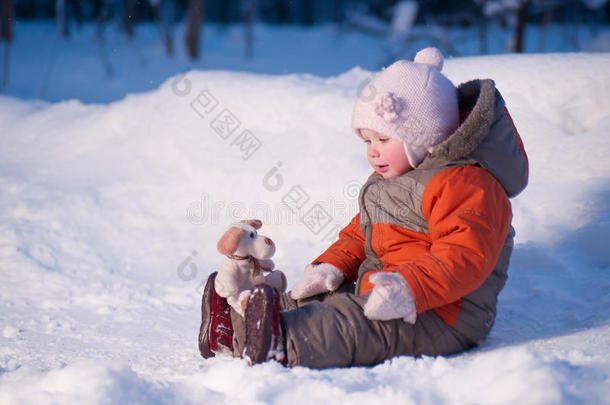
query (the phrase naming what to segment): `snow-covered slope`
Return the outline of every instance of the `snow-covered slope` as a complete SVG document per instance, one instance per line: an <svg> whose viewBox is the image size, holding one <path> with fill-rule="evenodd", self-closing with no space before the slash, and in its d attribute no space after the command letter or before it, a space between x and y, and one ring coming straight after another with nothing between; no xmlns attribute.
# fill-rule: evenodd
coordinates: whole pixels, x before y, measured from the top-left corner
<svg viewBox="0 0 610 405"><path fill-rule="evenodd" d="M492 77L503 94L530 156L530 187L513 201L514 223L518 235L506 289L501 293L496 326L484 346L450 358L398 358L375 367L316 371L300 368L288 370L272 363L249 368L243 361L229 358L201 359L196 347L201 283L223 260L214 247L225 227L236 218L259 217L265 224L261 232L277 241L276 265L286 272L292 285L307 262L329 245L337 229L355 215L357 190L369 173L363 145L348 129L355 94L372 73L356 68L331 79L305 75L278 76L217 71L194 71L168 80L157 89L105 105L85 105L76 100L50 104L0 96L0 403L192 403L305 404L317 402L360 404L380 403L423 404L603 403L610 399L610 294L610 254L606 246L610 235L610 54L568 54L463 58L446 61L446 74L456 83L478 77ZM321 213L323 222L313 225L307 219L312 212Z"/></svg>

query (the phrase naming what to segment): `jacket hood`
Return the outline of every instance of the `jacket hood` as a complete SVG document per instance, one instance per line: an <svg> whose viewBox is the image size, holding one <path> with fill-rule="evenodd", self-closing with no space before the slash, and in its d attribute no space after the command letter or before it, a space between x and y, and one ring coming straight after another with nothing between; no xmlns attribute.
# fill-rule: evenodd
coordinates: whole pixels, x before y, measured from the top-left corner
<svg viewBox="0 0 610 405"><path fill-rule="evenodd" d="M526 186L528 181L528 160L520 138L505 107L505 103L493 81L489 79L471 81L461 84L458 88L458 98L460 115L468 115L453 134L446 140L435 147L417 168L425 168L466 164L478 164L490 172L503 187L509 197L517 196Z"/></svg>

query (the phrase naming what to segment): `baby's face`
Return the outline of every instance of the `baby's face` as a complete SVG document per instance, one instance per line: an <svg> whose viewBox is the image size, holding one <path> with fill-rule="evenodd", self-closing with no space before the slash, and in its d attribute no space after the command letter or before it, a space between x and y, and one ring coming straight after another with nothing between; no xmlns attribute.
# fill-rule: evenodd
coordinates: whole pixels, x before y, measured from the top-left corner
<svg viewBox="0 0 610 405"><path fill-rule="evenodd" d="M409 163L405 152L403 143L397 139L390 138L369 129L361 129L360 133L366 143L367 149L367 159L373 169L382 175L385 180L402 174L412 169Z"/></svg>

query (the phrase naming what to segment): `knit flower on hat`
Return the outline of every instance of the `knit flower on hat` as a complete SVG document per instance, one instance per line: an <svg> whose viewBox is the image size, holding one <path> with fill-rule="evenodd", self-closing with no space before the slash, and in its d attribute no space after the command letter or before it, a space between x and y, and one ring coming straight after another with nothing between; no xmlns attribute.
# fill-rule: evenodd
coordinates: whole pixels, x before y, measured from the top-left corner
<svg viewBox="0 0 610 405"><path fill-rule="evenodd" d="M382 94L377 98L375 106L375 111L377 115L383 118L386 122L391 123L397 120L400 112L402 108L398 99L391 92L387 92Z"/></svg>

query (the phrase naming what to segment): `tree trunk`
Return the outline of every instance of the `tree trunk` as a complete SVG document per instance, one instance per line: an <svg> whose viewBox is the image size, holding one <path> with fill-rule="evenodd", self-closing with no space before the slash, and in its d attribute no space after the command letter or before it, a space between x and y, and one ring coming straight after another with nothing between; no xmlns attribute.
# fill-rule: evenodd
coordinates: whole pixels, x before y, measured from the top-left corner
<svg viewBox="0 0 610 405"><path fill-rule="evenodd" d="M122 16L123 24L125 31L127 35L130 39L134 37L134 31L136 15L136 0L122 0Z"/></svg>
<svg viewBox="0 0 610 405"><path fill-rule="evenodd" d="M188 0L188 18L186 36L186 45L189 56L193 59L198 59L199 55L199 41L200 27L204 11L204 0Z"/></svg>
<svg viewBox="0 0 610 405"><path fill-rule="evenodd" d="M159 29L161 37L165 47L166 53L171 56L174 54L174 44L173 37L175 12L174 5L174 0L162 0L158 1L154 0L149 2L151 6L153 17Z"/></svg>
<svg viewBox="0 0 610 405"><path fill-rule="evenodd" d="M480 13L479 33L480 49L480 54L488 54L487 41L487 23L488 21L484 11L487 0L482 0L479 7Z"/></svg>
<svg viewBox="0 0 610 405"><path fill-rule="evenodd" d="M12 41L13 36L12 25L14 17L14 4L13 0L0 0L0 40L6 41L7 43Z"/></svg>
<svg viewBox="0 0 610 405"><path fill-rule="evenodd" d="M513 51L517 53L522 53L524 49L524 39L525 27L527 20L528 14L529 0L527 1L522 1L519 5L517 12L517 20L515 30L515 39Z"/></svg>
<svg viewBox="0 0 610 405"><path fill-rule="evenodd" d="M546 6L544 13L543 18L540 29L539 41L538 48L538 52L544 52L546 40L546 35L547 31L552 19L553 15L553 3Z"/></svg>
<svg viewBox="0 0 610 405"><path fill-rule="evenodd" d="M113 70L108 53L106 48L105 35L105 30L106 24L111 17L112 13L112 7L111 0L102 0L100 4L97 26L97 43L99 50L99 54L101 62L105 70L108 77L113 77Z"/></svg>
<svg viewBox="0 0 610 405"><path fill-rule="evenodd" d="M289 7L284 0L275 0L275 8L277 15L277 22L281 24L289 22L290 18L289 17L290 14L288 8Z"/></svg>
<svg viewBox="0 0 610 405"><path fill-rule="evenodd" d="M55 0L55 6L56 20L59 31L62 37L68 37L70 36L68 16L67 4L67 0Z"/></svg>
<svg viewBox="0 0 610 405"><path fill-rule="evenodd" d="M4 41L4 53L2 67L2 76L0 84L0 91L6 88L8 84L9 72L10 44L13 38L12 24L14 19L14 4L13 0L0 0L0 43Z"/></svg>
<svg viewBox="0 0 610 405"><path fill-rule="evenodd" d="M340 23L344 21L345 13L344 4L344 0L336 0L332 2L332 21L335 23Z"/></svg>
<svg viewBox="0 0 610 405"><path fill-rule="evenodd" d="M310 26L314 25L315 20L314 11L314 2L311 0L301 0L301 22L305 25Z"/></svg>
<svg viewBox="0 0 610 405"><path fill-rule="evenodd" d="M253 29L255 13L256 5L256 0L246 0L245 20L246 18L245 37L245 55L247 59L253 59L253 44L254 40L253 33Z"/></svg>

